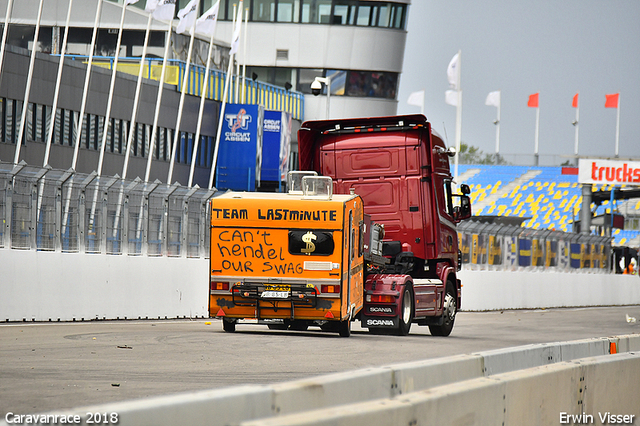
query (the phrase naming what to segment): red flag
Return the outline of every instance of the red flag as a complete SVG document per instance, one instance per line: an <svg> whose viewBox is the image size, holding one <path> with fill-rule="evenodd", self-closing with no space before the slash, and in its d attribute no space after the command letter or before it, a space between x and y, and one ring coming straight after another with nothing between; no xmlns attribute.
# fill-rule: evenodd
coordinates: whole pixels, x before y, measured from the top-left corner
<svg viewBox="0 0 640 426"><path fill-rule="evenodd" d="M607 94L605 95L606 99L605 104L605 108L618 108L619 94L620 93L615 93L617 94Z"/></svg>
<svg viewBox="0 0 640 426"><path fill-rule="evenodd" d="M531 95L530 94L527 106L537 108L539 105L539 93L536 93Z"/></svg>
<svg viewBox="0 0 640 426"><path fill-rule="evenodd" d="M579 95L580 94L576 93L573 98L572 105L572 107L577 108L578 106L578 99Z"/></svg>

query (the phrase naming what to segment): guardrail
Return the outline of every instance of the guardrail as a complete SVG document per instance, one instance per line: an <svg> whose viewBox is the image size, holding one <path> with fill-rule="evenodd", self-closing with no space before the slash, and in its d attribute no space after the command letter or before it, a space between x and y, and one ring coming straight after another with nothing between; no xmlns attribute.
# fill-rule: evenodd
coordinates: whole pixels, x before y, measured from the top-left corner
<svg viewBox="0 0 640 426"><path fill-rule="evenodd" d="M155 425L198 424L260 426L273 425L384 425L456 424L475 425L500 424L559 424L562 415L599 417L606 414L640 417L640 395L637 391L640 375L640 335L621 336L546 344L539 344L346 372L266 386L244 386L73 409L58 414L84 416L88 413L118 413L119 425Z"/></svg>

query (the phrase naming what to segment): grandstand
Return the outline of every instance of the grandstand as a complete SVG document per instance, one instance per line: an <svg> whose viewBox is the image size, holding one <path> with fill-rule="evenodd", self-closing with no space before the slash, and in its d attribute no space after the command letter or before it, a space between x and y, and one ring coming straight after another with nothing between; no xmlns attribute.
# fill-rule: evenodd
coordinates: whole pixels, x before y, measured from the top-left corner
<svg viewBox="0 0 640 426"><path fill-rule="evenodd" d="M578 181L577 168L571 167L537 167L502 165L459 165L458 184L464 183L470 186L473 211L474 215L516 217L526 219L521 226L534 229L546 229L572 232L574 220L579 220L582 197L581 185ZM640 246L640 230L613 229L613 245ZM627 218L640 218L640 200L632 199L624 202L613 202L613 211L623 214ZM609 200L597 207L592 203L592 211L595 216L610 212L612 205ZM594 185L593 191L610 190L612 186L604 185Z"/></svg>

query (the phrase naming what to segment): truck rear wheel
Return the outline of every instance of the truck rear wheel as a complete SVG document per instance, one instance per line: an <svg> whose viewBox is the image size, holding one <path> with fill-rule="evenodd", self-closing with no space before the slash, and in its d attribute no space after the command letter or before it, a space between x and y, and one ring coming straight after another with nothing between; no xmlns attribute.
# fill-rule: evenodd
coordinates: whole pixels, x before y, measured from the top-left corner
<svg viewBox="0 0 640 426"><path fill-rule="evenodd" d="M338 330L340 337L350 337L351 333L351 321L347 319L348 320L342 321L339 323Z"/></svg>
<svg viewBox="0 0 640 426"><path fill-rule="evenodd" d="M225 319L223 319L223 330L226 332L235 332L235 328L236 324L234 320L230 321Z"/></svg>
<svg viewBox="0 0 640 426"><path fill-rule="evenodd" d="M400 306L400 310L398 313L398 327L396 330L396 334L402 336L408 335L411 325L413 318L413 304L413 293L412 288L409 283L405 288L403 294L402 300Z"/></svg>
<svg viewBox="0 0 640 426"><path fill-rule="evenodd" d="M442 325L430 325L429 327L430 333L434 336L443 336L445 337L450 335L453 328L457 311L457 299L453 283L450 280L447 285L444 303L444 309L442 317Z"/></svg>

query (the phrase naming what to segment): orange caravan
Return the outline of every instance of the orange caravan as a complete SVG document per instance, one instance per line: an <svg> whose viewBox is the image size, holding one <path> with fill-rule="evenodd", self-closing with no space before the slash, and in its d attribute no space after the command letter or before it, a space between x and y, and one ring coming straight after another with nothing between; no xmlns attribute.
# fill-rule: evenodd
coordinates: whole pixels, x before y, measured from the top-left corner
<svg viewBox="0 0 640 426"><path fill-rule="evenodd" d="M361 238L364 218L362 198L354 194L333 194L332 178L315 176L308 172L293 172L289 178L289 193L227 192L211 199L210 316L222 319L224 331L233 332L238 320L251 319L275 329L305 330L312 325L337 332L344 337L350 336L350 324L363 307L363 262Z"/></svg>

